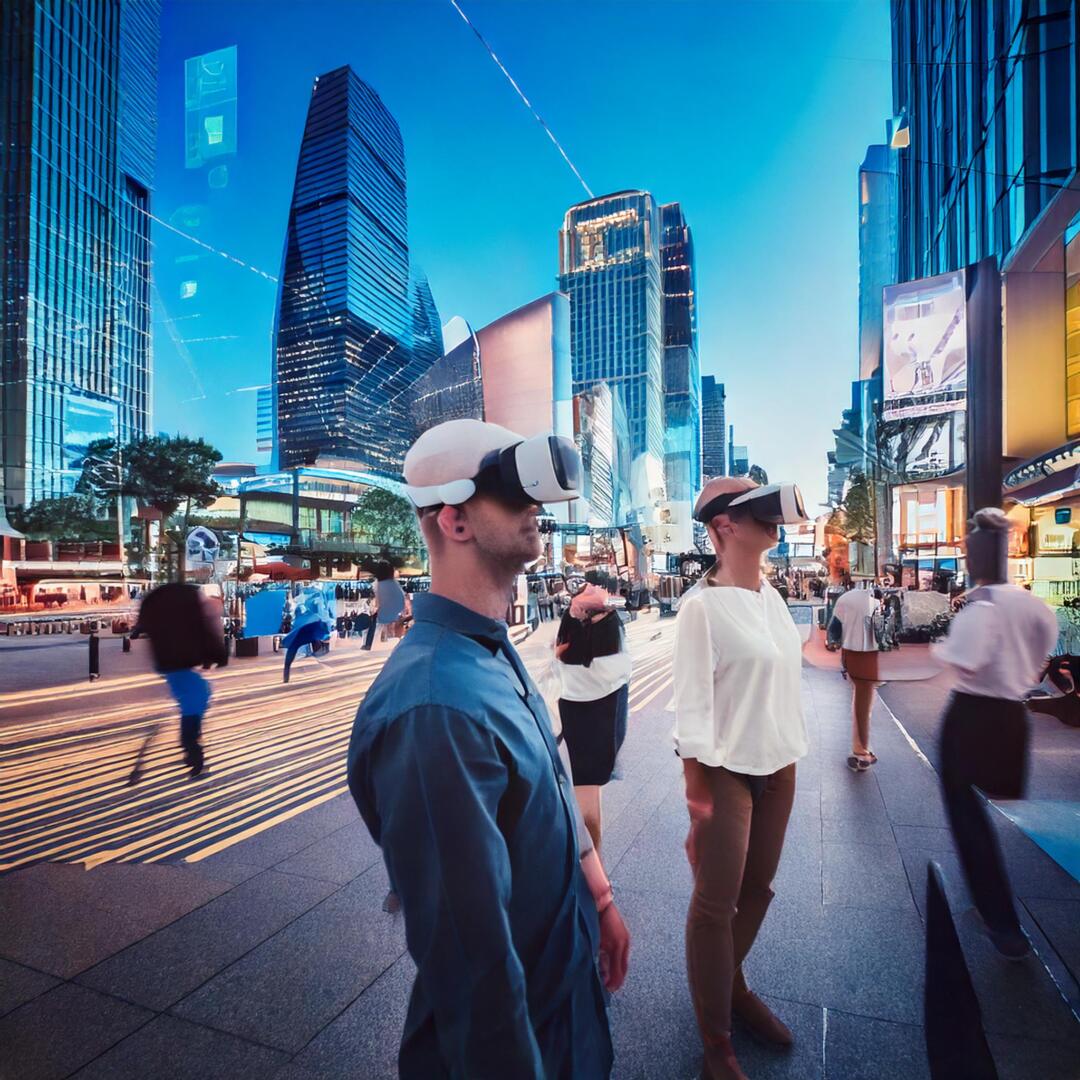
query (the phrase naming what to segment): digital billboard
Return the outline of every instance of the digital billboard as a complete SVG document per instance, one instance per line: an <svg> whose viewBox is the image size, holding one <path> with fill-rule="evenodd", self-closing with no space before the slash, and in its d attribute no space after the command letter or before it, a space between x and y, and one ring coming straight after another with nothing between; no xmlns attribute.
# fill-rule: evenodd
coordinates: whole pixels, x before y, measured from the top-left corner
<svg viewBox="0 0 1080 1080"><path fill-rule="evenodd" d="M967 346L966 288L964 270L885 288L883 293L884 345L884 419L897 419L946 413L963 408L967 385Z"/></svg>

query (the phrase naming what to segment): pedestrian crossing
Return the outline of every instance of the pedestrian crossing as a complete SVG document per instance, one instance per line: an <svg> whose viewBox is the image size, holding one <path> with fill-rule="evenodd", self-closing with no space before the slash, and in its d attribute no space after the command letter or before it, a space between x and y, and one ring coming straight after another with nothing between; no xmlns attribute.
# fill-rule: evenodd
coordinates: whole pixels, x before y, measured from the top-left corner
<svg viewBox="0 0 1080 1080"><path fill-rule="evenodd" d="M282 684L279 665L233 666L210 673L213 695L203 730L209 768L205 777L190 781L178 747L178 724L172 700L138 701L138 692L161 684L153 674L131 675L92 685L52 689L57 718L9 724L0 729L0 873L41 861L77 862L88 868L107 862L201 861L346 792L344 758L357 707L385 659L344 646L322 663L298 663L289 684ZM673 626L649 618L628 624L627 637L635 664L630 693L630 715L657 704L670 692ZM11 715L28 701L42 701L42 690L4 696L3 711ZM142 781L132 788L127 783L138 752L146 742ZM527 640L522 651L531 666L543 661L543 651L529 653Z"/></svg>

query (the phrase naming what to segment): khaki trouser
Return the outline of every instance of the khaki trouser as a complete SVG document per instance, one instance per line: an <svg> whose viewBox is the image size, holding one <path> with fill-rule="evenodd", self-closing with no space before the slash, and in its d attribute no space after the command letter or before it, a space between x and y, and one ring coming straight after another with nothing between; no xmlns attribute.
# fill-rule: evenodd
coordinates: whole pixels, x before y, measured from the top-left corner
<svg viewBox="0 0 1080 1080"><path fill-rule="evenodd" d="M722 768L703 767L713 796L713 814L697 827L695 837L697 860L694 889L688 913L686 942L689 983L701 1034L707 1044L730 1031L733 990L745 988L740 967L754 941L773 895L771 885L779 862L795 790L796 768L794 763L772 774L755 804L746 781Z"/></svg>

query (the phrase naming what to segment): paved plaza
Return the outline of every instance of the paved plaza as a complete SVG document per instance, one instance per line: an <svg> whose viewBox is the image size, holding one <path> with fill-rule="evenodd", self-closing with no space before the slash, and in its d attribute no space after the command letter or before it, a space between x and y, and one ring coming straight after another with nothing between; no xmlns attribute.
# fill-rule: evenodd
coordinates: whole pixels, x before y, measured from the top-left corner
<svg viewBox="0 0 1080 1080"><path fill-rule="evenodd" d="M214 675L215 699L207 720L208 778L192 784L183 775L172 729L151 746L146 780L133 790L123 782L134 751L153 722L170 715L169 703L139 655L107 658L101 683L66 682L49 695L9 688L0 699L0 744L9 794L0 823L0 910L0 1077L240 1078L392 1077L412 976L401 917L382 910L388 885L380 857L344 788L344 750L356 705L382 662L346 643L324 664L301 660L288 687L280 685L280 656L237 662ZM875 714L873 745L881 761L867 775L847 770L849 689L836 672L806 665L802 683L813 752L799 767L798 793L772 907L747 965L748 981L794 1029L796 1046L778 1053L735 1033L740 1062L752 1078L928 1078L923 1031L924 894L928 859L940 862L1001 1077L1019 1080L1080 1076L1080 1028L1068 1005L1080 1002L1080 885L1002 816L1001 833L1036 955L1017 965L1001 961L979 934L962 884L934 773L934 726L947 690L939 679L886 686ZM683 929L691 882L683 848L686 826L679 762L670 749L670 651L675 622L646 615L628 627L636 668L620 778L606 788L604 857L633 937L630 975L611 1005L618 1078L690 1080L698 1064L696 1032L685 978ZM1080 734L1045 717L1034 718L1032 797L1077 799L1080 788ZM544 657L540 644L526 641L522 654L535 665Z"/></svg>

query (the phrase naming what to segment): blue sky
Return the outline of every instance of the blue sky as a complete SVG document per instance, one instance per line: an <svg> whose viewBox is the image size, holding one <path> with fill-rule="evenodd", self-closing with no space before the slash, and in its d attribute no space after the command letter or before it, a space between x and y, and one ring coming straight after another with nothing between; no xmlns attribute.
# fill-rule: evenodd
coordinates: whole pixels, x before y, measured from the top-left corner
<svg viewBox="0 0 1080 1080"><path fill-rule="evenodd" d="M737 438L774 479L795 479L815 504L825 496L825 455L857 369L857 170L868 143L882 141L891 99L889 0L657 0L459 0L558 136L595 194L633 187L682 204L696 241L701 371L724 380ZM447 0L165 0L159 95L159 142L153 213L246 265L235 263L155 225L155 429L205 435L231 460L254 460L255 393L241 389L269 381L275 286L264 274L277 276L299 142L313 77L347 62L376 89L402 129L407 159L411 256L426 270L443 321L459 313L478 326L556 287L558 230L567 207L585 197L582 187ZM226 160L228 185L210 189L205 170L184 169L183 60L232 44L238 47L238 154ZM181 299L183 281L197 281L196 295Z"/></svg>

